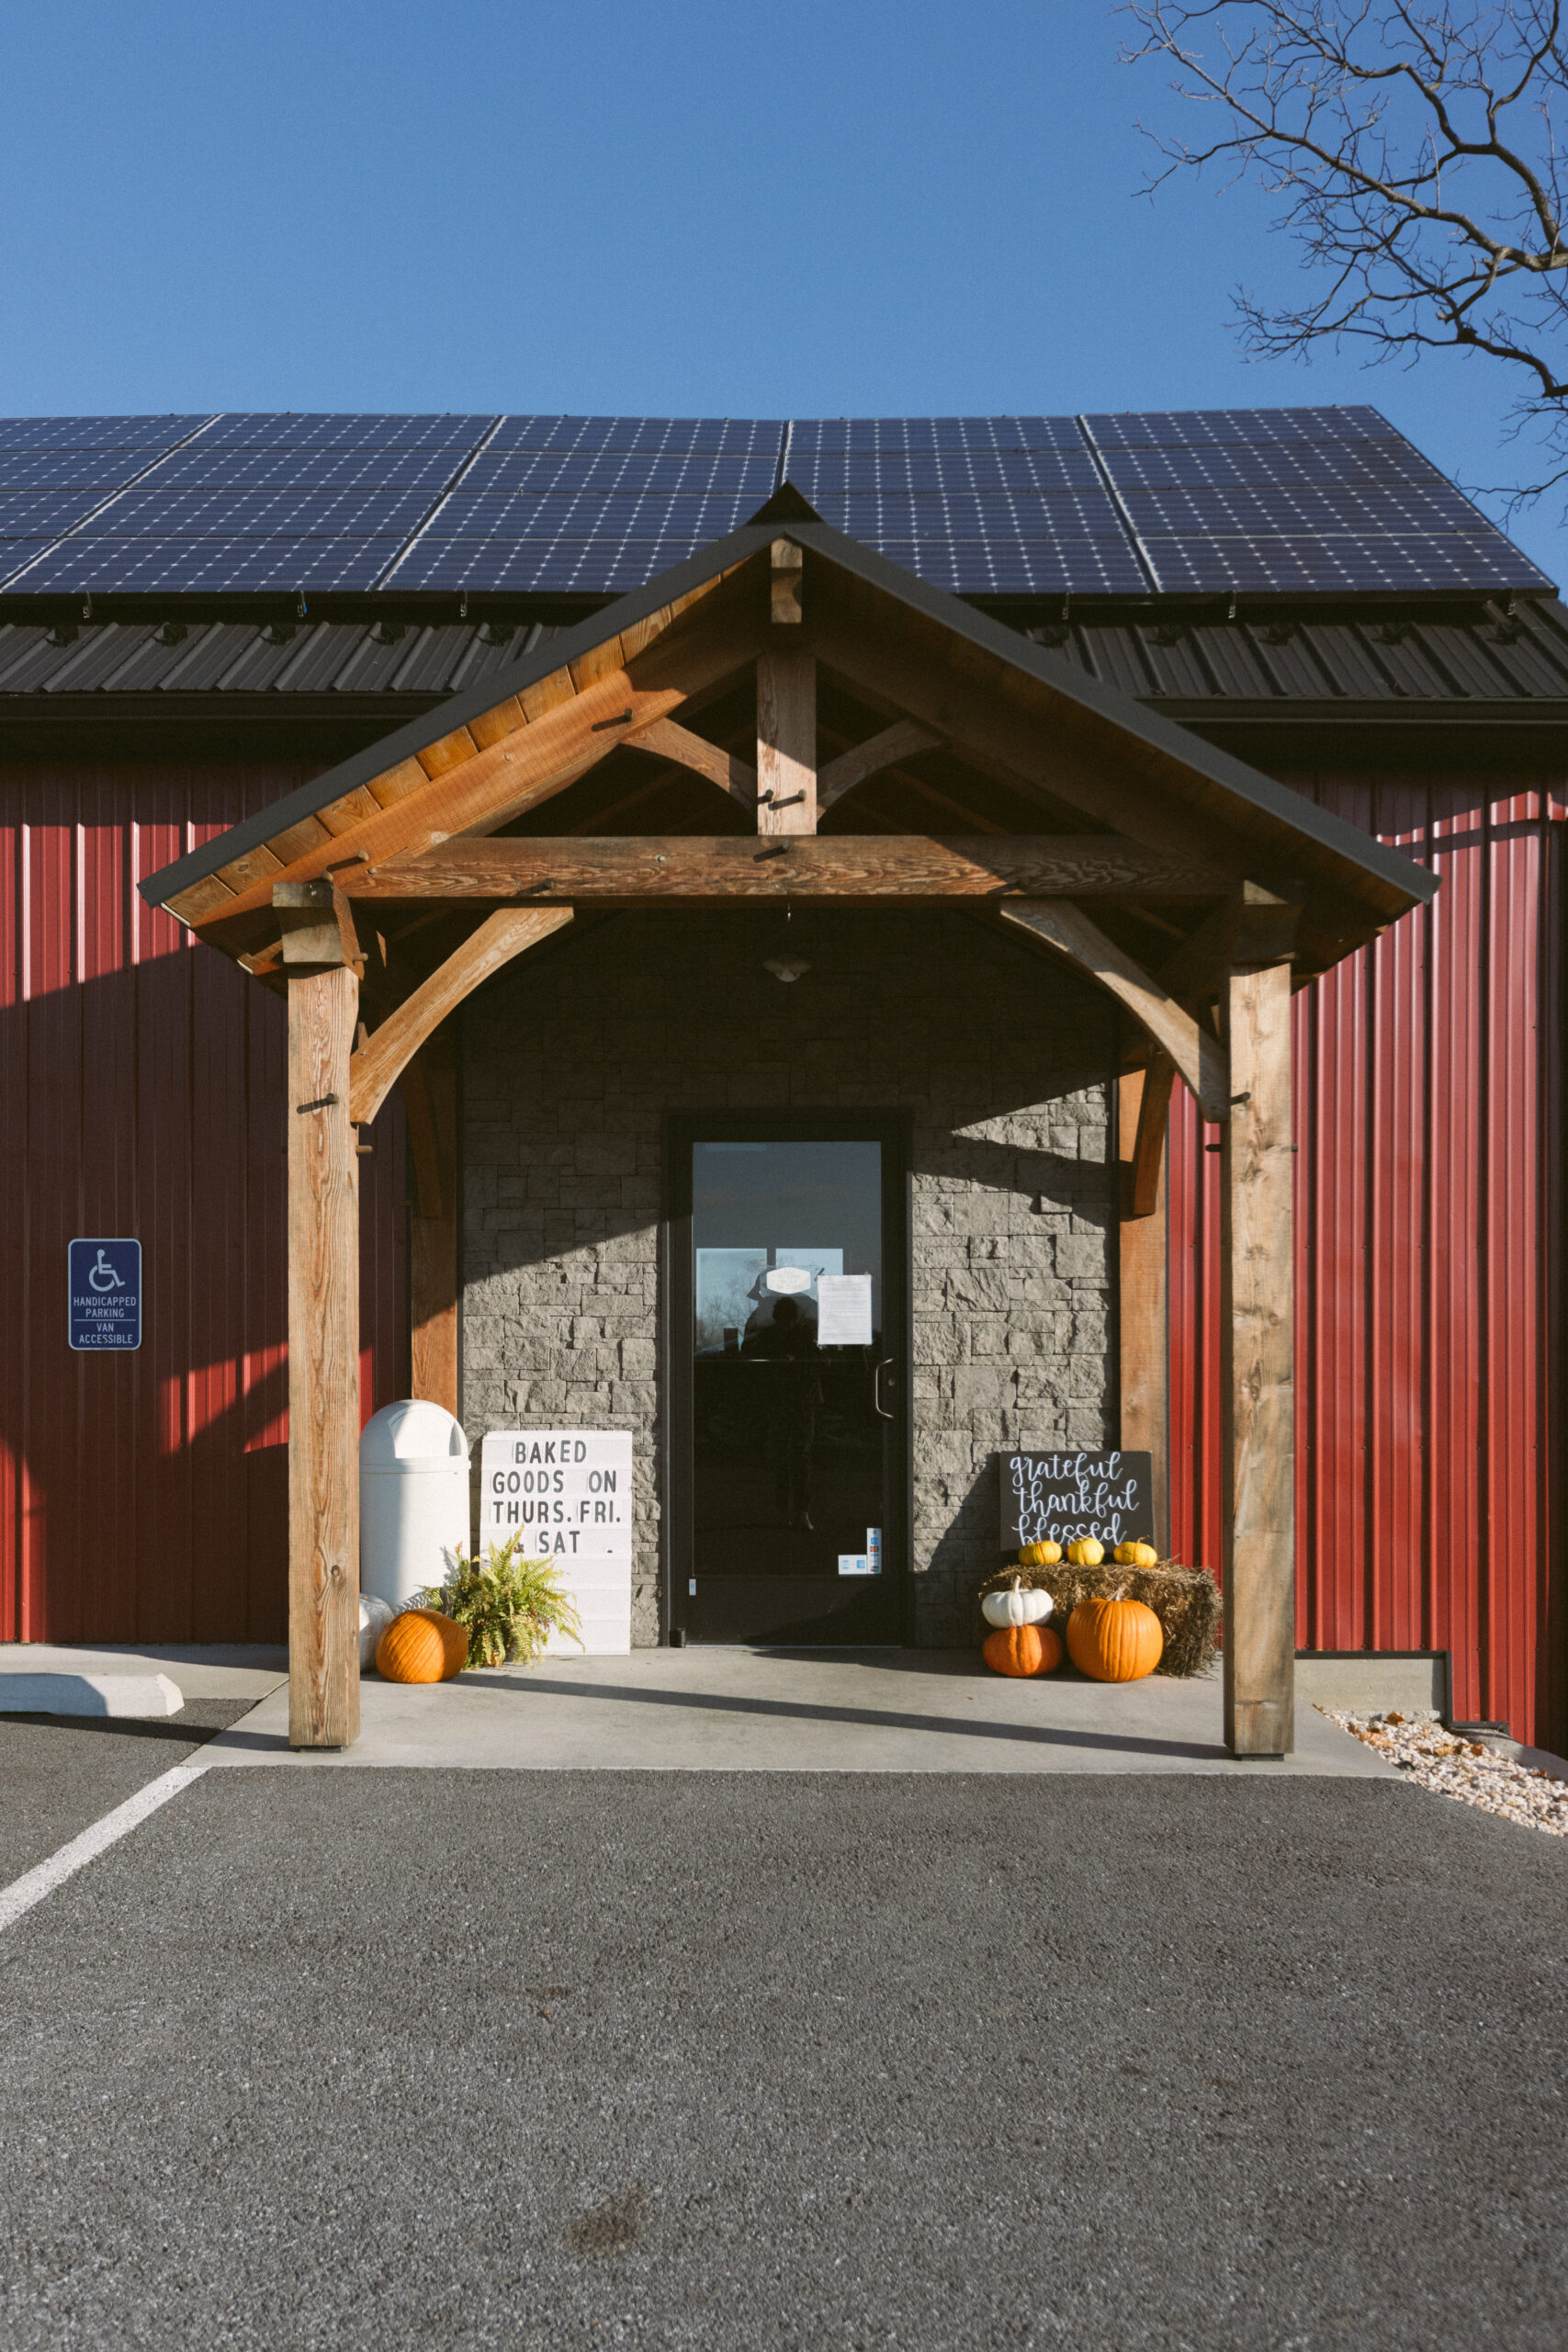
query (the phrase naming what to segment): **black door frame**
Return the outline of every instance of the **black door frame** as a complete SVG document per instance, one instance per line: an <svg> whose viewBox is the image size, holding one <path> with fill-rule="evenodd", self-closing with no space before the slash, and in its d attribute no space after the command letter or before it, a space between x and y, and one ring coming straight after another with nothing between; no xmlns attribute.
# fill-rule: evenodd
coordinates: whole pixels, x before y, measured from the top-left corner
<svg viewBox="0 0 1568 2352"><path fill-rule="evenodd" d="M661 1436L658 1451L660 1493L660 1642L666 1645L683 1615L678 1605L690 1575L694 1510L694 1370L689 1342L694 1311L691 1199L692 1146L698 1141L878 1141L882 1147L883 1335L886 1352L898 1360L887 1523L883 1533L883 1573L896 1561L902 1578L901 1620L905 1645L914 1641L912 1336L913 1256L911 1116L908 1109L720 1109L674 1112L664 1117L662 1201L660 1238L658 1368L661 1396Z"/></svg>

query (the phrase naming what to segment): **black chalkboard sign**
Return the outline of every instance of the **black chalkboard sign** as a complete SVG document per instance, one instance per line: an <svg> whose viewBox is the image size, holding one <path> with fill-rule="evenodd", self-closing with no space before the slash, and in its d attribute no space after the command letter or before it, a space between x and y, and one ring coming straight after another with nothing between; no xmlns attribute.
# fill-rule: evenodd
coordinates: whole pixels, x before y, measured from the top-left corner
<svg viewBox="0 0 1568 2352"><path fill-rule="evenodd" d="M999 1454L1001 1546L1010 1555L1027 1543L1050 1539L1065 1544L1077 1536L1097 1536L1109 1551L1122 1541L1154 1542L1151 1453L1122 1451L1089 1452L1066 1450L1036 1454Z"/></svg>

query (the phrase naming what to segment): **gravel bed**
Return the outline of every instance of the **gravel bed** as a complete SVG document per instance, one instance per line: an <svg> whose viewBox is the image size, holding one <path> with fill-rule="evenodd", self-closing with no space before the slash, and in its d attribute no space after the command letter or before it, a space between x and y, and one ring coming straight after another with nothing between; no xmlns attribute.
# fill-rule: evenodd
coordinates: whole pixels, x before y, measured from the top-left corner
<svg viewBox="0 0 1568 2352"><path fill-rule="evenodd" d="M1366 1716L1324 1710L1333 1722L1383 1754L1423 1786L1455 1800L1553 1836L1568 1837L1568 1781L1523 1766L1478 1742L1451 1734L1436 1722L1392 1712Z"/></svg>

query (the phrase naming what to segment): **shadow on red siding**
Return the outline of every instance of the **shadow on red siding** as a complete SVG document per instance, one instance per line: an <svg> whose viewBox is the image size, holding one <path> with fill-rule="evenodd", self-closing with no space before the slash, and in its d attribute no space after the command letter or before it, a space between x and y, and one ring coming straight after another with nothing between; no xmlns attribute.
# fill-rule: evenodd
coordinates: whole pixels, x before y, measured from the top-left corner
<svg viewBox="0 0 1568 2352"><path fill-rule="evenodd" d="M285 1625L287 1464L283 1005L138 898L137 880L303 780L299 769L16 768L0 775L0 1090L5 1099L6 1210L0 1250L0 1639L279 1639ZM406 1387L401 1109L395 1101L373 1130L374 1157L362 1161L362 1399L366 1414ZM91 1234L139 1236L144 1250L143 1347L135 1356L78 1356L66 1346L66 1242Z"/></svg>

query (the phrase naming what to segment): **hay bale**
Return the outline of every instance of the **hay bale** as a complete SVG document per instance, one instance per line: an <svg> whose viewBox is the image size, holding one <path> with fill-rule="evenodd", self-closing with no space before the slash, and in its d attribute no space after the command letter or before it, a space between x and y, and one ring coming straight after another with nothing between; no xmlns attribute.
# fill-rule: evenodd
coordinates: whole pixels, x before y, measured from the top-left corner
<svg viewBox="0 0 1568 2352"><path fill-rule="evenodd" d="M1217 1652L1223 1603L1213 1572L1166 1560L1150 1568L1121 1566L1109 1559L1097 1567L1077 1566L1065 1560L1053 1566L1032 1566L1017 1564L1002 1568L977 1587L976 1609L985 1594L1010 1586L1015 1575L1026 1589L1042 1589L1051 1593L1055 1605L1051 1623L1064 1632L1066 1619L1080 1600L1121 1593L1149 1605L1160 1621L1165 1645L1156 1674L1188 1677L1204 1672ZM981 1618L977 1639L987 1630Z"/></svg>

